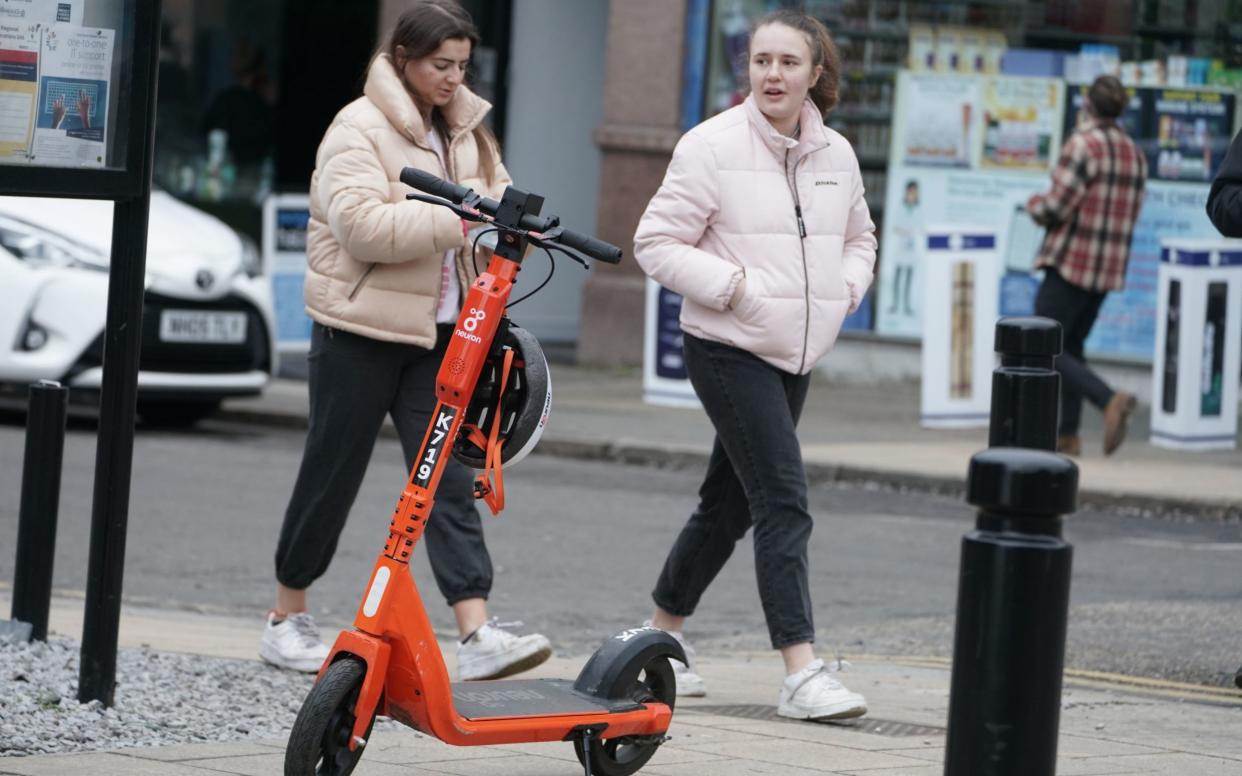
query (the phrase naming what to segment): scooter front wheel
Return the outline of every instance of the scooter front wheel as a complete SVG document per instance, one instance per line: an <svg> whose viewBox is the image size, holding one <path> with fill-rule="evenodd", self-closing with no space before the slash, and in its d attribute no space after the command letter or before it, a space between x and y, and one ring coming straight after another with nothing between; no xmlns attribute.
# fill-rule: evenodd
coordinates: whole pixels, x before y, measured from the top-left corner
<svg viewBox="0 0 1242 776"><path fill-rule="evenodd" d="M297 716L288 741L285 763L285 776L347 776L353 771L362 755L364 744L350 752L349 745L355 721L354 709L366 670L364 662L353 658L345 658L333 663L311 689ZM367 727L367 736L374 722L373 717Z"/></svg>
<svg viewBox="0 0 1242 776"><path fill-rule="evenodd" d="M591 739L590 744L590 765L593 776L628 776L639 770L654 754L663 739L663 735L648 736L627 736L611 739ZM659 656L648 659L638 670L623 670L618 683L626 682L629 686L611 688L610 697L629 697L640 703L656 702L665 704L672 710L676 699L675 677L667 656ZM586 764L585 747L581 740L574 739L574 748L580 762Z"/></svg>

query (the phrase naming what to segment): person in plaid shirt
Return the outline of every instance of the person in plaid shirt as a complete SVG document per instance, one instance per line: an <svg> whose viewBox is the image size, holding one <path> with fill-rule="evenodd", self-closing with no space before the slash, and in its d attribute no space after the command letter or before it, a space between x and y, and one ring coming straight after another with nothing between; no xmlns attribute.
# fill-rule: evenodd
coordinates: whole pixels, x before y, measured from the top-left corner
<svg viewBox="0 0 1242 776"><path fill-rule="evenodd" d="M1066 140L1051 177L1051 191L1032 196L1026 206L1033 219L1047 230L1036 265L1046 271L1035 301L1035 314L1057 320L1063 328L1063 352L1055 361L1061 377L1061 405L1057 451L1074 456L1081 453L1079 427L1084 397L1104 412L1103 454L1111 455L1124 439L1127 423L1137 404L1133 394L1112 390L1085 362L1084 345L1108 291L1123 289L1133 233L1143 199L1147 168L1145 156L1117 121L1129 99L1118 78L1102 75L1090 85L1077 130Z"/></svg>

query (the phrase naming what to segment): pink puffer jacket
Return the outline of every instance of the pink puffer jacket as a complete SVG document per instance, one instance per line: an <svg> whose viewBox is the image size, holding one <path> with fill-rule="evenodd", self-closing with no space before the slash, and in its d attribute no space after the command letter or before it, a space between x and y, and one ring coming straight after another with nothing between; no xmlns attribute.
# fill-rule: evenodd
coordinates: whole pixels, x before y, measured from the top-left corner
<svg viewBox="0 0 1242 776"><path fill-rule="evenodd" d="M662 185L645 210L635 236L635 257L644 270L660 284L684 296L680 326L692 335L745 349L787 373L805 374L832 348L846 314L855 309L871 284L877 245L856 156L842 135L824 126L817 109L809 100L802 110L800 138L796 141L777 133L749 96L744 103L698 125L679 140ZM744 292L732 310L728 304L745 276Z"/></svg>

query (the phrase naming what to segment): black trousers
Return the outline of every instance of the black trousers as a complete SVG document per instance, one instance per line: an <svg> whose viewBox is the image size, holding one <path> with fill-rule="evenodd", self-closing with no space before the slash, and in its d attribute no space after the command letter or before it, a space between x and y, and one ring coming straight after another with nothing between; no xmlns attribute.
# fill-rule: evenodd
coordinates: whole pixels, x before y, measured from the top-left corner
<svg viewBox="0 0 1242 776"><path fill-rule="evenodd" d="M1087 365L1084 354L1084 344L1094 324L1107 293L1087 290L1069 283L1054 268L1047 268L1035 300L1035 311L1037 315L1050 318L1059 322L1063 330L1063 353L1055 359L1055 367L1061 376L1061 401L1058 433L1062 435L1075 435L1079 431L1084 397L1102 410L1114 394L1112 389Z"/></svg>
<svg viewBox="0 0 1242 776"><path fill-rule="evenodd" d="M326 571L335 551L338 539L362 482L385 415L391 415L401 441L408 471L417 454L435 407L435 380L453 325L440 325L437 345L432 351L406 344L383 342L314 324L308 361L310 401L308 434L297 481L286 512L275 557L277 581L289 588L304 589ZM494 576L473 494L473 471L449 456L436 494L432 512L424 533L433 574L440 590L450 605L466 598L487 598ZM390 515L375 515L377 551L380 545L380 528ZM393 482L394 503L401 485Z"/></svg>
<svg viewBox="0 0 1242 776"><path fill-rule="evenodd" d="M755 562L760 597L773 648L815 640L809 588L808 542L813 526L808 509L806 476L795 430L809 386L809 375L793 375L780 371L746 351L685 335L684 346L688 375L715 428L716 436L696 508L674 543L652 594L656 605L673 615L689 616L742 537L753 525Z"/></svg>

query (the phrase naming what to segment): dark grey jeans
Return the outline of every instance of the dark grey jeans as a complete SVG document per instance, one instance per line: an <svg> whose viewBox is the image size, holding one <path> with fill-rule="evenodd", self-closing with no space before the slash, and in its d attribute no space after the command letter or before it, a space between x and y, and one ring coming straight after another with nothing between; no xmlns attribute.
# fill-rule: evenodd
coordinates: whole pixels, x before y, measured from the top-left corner
<svg viewBox="0 0 1242 776"><path fill-rule="evenodd" d="M418 452L435 406L434 382L453 325L440 326L436 349L428 350L411 345L379 341L314 324L308 361L310 402L307 439L297 481L286 512L275 557L277 581L290 588L305 589L326 571L363 479L385 416L391 414L402 444L407 471ZM424 535L433 573L440 590L450 605L466 598L488 597L494 576L474 498L472 470L450 457L443 473ZM390 514L373 515L377 554ZM394 504L403 484L393 481L391 492Z"/></svg>
<svg viewBox="0 0 1242 776"><path fill-rule="evenodd" d="M1084 345L1093 327L1107 293L1090 291L1069 283L1052 267L1045 269L1045 276L1035 298L1035 314L1060 322L1063 332L1063 351L1055 360L1055 367L1061 376L1060 417L1058 427L1059 435L1076 435L1079 431L1084 398L1103 411L1114 392L1087 364L1084 353Z"/></svg>
<svg viewBox="0 0 1242 776"><path fill-rule="evenodd" d="M684 349L688 374L717 434L696 508L673 545L653 592L654 603L671 614L688 617L694 612L702 595L731 555L736 544L753 525L755 562L759 593L773 648L815 640L809 588L807 547L813 524L807 505L807 484L796 428L809 385L809 376L784 373L746 351L686 335Z"/></svg>

